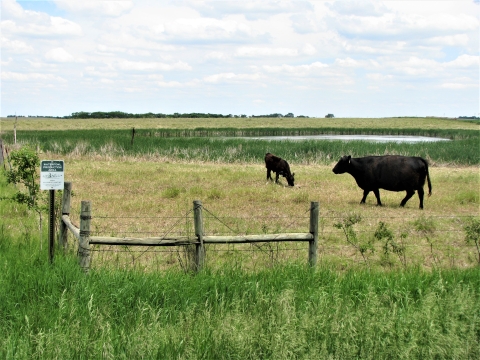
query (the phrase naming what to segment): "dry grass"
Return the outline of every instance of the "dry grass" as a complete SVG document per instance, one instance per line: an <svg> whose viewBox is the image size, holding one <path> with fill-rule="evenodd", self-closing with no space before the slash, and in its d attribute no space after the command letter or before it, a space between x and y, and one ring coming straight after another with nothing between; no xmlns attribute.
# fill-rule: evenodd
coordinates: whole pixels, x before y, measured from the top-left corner
<svg viewBox="0 0 480 360"><path fill-rule="evenodd" d="M268 127L275 128L337 128L341 127L350 128L361 128L430 129L462 129L479 130L480 126L478 122L461 121L454 119L432 118L335 118L331 119L321 118L237 118L187 119L173 118L151 119L64 119L18 118L17 131L26 130L63 130L86 129L130 129L134 127L138 129L183 129L206 128L264 128ZM12 131L15 123L15 118L0 118L0 130L5 131Z"/></svg>
<svg viewBox="0 0 480 360"><path fill-rule="evenodd" d="M362 193L350 175L334 175L331 166L298 165L293 170L296 174L296 187L287 187L283 177L281 185L266 182L266 172L263 164L229 164L160 162L126 158L122 161L105 158L88 159L65 158L66 181L73 181L72 217L77 220L81 200L91 200L93 210L93 229L98 235L139 237L193 235L192 209L194 200L201 200L204 207L205 233L211 235L223 234L227 235L293 232L308 232L310 201L320 202L321 230L319 249L321 261L335 261L342 267L352 262L401 266L400 257L382 255L381 243L376 244L376 254L367 254L367 263L354 247L348 244L342 232L332 226L354 212L362 217L362 221L354 227L361 241L365 242L371 239L380 221L384 222L394 232L397 241L406 246L406 263L426 266L471 266L476 260L475 248L465 246L463 224L467 216L479 216L479 168L432 167L430 172L434 194L425 200L425 210L418 210L418 197L414 196L403 209L398 206L405 193L381 191L383 207L376 207L374 195L370 194L366 205L359 205ZM303 243L287 244L211 246L207 250L207 258L210 265L234 261L244 265L262 266L280 261L296 259L306 262L308 245ZM111 262L113 255L116 260L113 266L147 264L160 268L181 262L183 255L176 249L168 249L159 260L154 251L161 248L122 249L111 247L108 254L100 253L96 258ZM418 231L418 225L427 224L427 231Z"/></svg>

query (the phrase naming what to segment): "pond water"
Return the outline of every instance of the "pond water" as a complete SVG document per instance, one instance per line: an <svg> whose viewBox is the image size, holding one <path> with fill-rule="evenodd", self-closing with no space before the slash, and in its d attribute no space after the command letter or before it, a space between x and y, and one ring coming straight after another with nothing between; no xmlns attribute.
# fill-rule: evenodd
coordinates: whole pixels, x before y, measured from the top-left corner
<svg viewBox="0 0 480 360"><path fill-rule="evenodd" d="M301 136L272 136L250 137L242 137L243 139L260 140L293 140L297 141L304 140L329 140L354 141L383 142L412 143L424 142L428 142L451 141L448 139L433 137L416 136L386 135L307 135Z"/></svg>

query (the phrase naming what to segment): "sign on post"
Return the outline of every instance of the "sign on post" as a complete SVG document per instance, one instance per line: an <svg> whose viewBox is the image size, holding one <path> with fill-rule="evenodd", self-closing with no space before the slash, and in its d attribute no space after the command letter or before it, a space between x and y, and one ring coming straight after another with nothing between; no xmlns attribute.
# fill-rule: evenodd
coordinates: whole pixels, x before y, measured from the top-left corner
<svg viewBox="0 0 480 360"><path fill-rule="evenodd" d="M54 212L55 194L55 190L64 190L64 160L42 160L40 166L40 190L49 190L49 259L52 264L54 256L54 224L55 216Z"/></svg>
<svg viewBox="0 0 480 360"><path fill-rule="evenodd" d="M64 160L42 160L41 163L40 190L64 190Z"/></svg>

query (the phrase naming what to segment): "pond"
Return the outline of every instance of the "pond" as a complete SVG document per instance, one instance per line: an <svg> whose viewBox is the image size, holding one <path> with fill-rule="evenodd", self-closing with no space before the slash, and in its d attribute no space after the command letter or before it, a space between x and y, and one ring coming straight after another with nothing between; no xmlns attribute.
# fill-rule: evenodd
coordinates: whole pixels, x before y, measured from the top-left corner
<svg viewBox="0 0 480 360"><path fill-rule="evenodd" d="M291 140L295 141L308 140L330 140L353 141L382 142L411 143L428 142L451 141L448 139L434 137L391 135L303 135L298 136L271 136L249 137L242 137L243 139L260 140Z"/></svg>

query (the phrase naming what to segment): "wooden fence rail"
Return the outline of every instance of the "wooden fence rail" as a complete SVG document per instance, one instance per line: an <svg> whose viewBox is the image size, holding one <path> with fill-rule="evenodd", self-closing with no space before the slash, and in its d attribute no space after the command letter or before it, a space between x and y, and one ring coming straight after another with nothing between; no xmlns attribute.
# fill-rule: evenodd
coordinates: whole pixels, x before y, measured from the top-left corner
<svg viewBox="0 0 480 360"><path fill-rule="evenodd" d="M220 236L204 235L203 224L202 202L198 200L193 201L193 206L195 233L195 239L186 236L137 238L131 237L106 237L90 235L90 228L92 208L90 201L81 201L80 228L76 227L72 222L69 215L70 211L70 199L72 186L71 182L65 182L62 203L62 213L60 217L60 225L59 248L66 248L68 229L78 240L78 258L80 266L87 272L90 266L90 245L119 245L142 246L195 246L194 260L195 264L194 269L199 272L204 264L205 244L234 244L268 242L291 242L302 241L309 242L308 255L308 262L312 267L316 265L317 261L318 235L319 202L311 202L310 211L310 224L308 233L285 233L256 235Z"/></svg>

